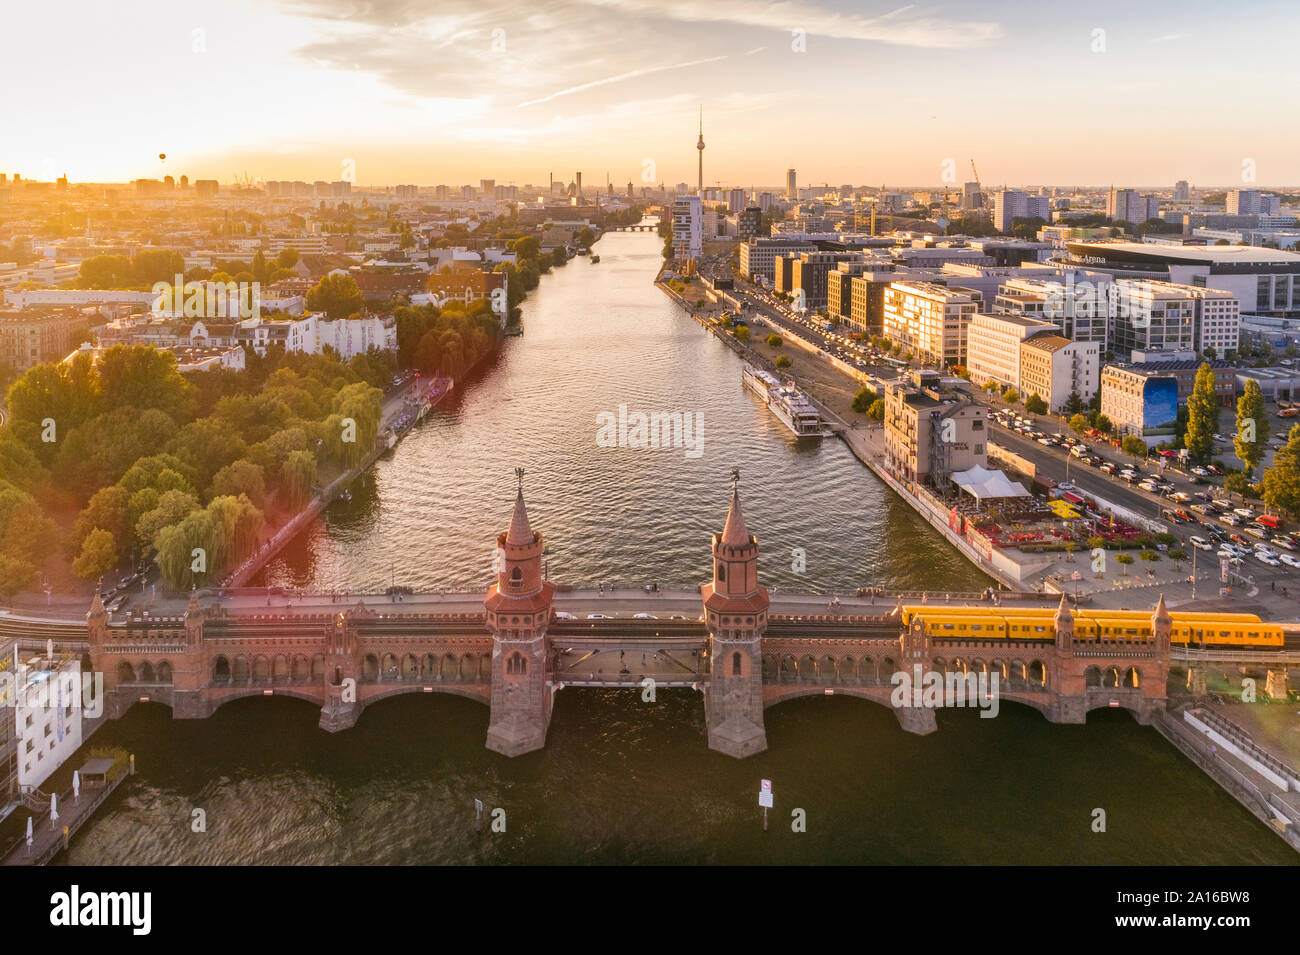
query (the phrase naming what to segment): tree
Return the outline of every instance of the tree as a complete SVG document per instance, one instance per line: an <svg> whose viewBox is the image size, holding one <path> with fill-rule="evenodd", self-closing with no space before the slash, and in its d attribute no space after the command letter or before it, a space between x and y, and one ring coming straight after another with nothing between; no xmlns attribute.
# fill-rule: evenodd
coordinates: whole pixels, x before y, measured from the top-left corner
<svg viewBox="0 0 1300 955"><path fill-rule="evenodd" d="M877 396L875 392L870 388L864 385L859 389L854 398L852 404L852 408L855 412L862 413L866 413L872 403L876 400Z"/></svg>
<svg viewBox="0 0 1300 955"><path fill-rule="evenodd" d="M1214 448L1213 436L1218 424L1218 411L1215 395L1215 375L1209 363L1203 363L1197 372L1192 394L1188 402L1188 422L1186 436L1186 446L1190 457L1200 465L1211 459Z"/></svg>
<svg viewBox="0 0 1300 955"><path fill-rule="evenodd" d="M260 466L250 461L241 459L225 466L214 475L209 492L211 498L226 496L237 497L244 494L255 506L260 506L265 496L265 486L263 470Z"/></svg>
<svg viewBox="0 0 1300 955"><path fill-rule="evenodd" d="M1036 393L1031 393L1026 399L1025 404L1026 410L1035 414L1046 414L1048 411L1048 406L1045 400Z"/></svg>
<svg viewBox="0 0 1300 955"><path fill-rule="evenodd" d="M883 399L876 399L871 405L868 410L868 416L873 420L877 422L883 422L885 415L885 404Z"/></svg>
<svg viewBox="0 0 1300 955"><path fill-rule="evenodd" d="M318 284L308 292L306 302L308 308L312 311L324 311L331 320L345 319L354 314L361 311L364 306L364 298L355 280L351 275L329 274L322 278Z"/></svg>
<svg viewBox="0 0 1300 955"><path fill-rule="evenodd" d="M750 336L750 332L747 326L742 325L736 327L734 334L737 339L741 341L747 341Z"/></svg>
<svg viewBox="0 0 1300 955"><path fill-rule="evenodd" d="M1127 574L1126 567L1134 563L1134 557L1130 554L1123 553L1116 555L1116 561L1121 564L1124 569L1125 577Z"/></svg>
<svg viewBox="0 0 1300 955"><path fill-rule="evenodd" d="M1014 404L1020 401L1019 393L1013 388L1009 387L1002 392L1002 400L1010 404Z"/></svg>
<svg viewBox="0 0 1300 955"><path fill-rule="evenodd" d="M777 348L781 347L783 343L782 337L776 333L772 333L767 336L765 340L770 347Z"/></svg>
<svg viewBox="0 0 1300 955"><path fill-rule="evenodd" d="M1082 434L1091 428L1088 421L1082 413L1075 413L1069 420L1068 425L1071 430L1078 434Z"/></svg>
<svg viewBox="0 0 1300 955"><path fill-rule="evenodd" d="M1262 392L1257 381L1248 378L1243 393L1237 403L1236 432L1233 439L1234 449L1237 455L1246 465L1248 474L1252 474L1262 460L1265 452L1268 435L1267 412Z"/></svg>
<svg viewBox="0 0 1300 955"><path fill-rule="evenodd" d="M1228 474L1224 481L1224 487L1228 492L1237 494L1241 496L1243 500L1250 494L1253 488L1249 476L1244 472L1239 471Z"/></svg>
<svg viewBox="0 0 1300 955"><path fill-rule="evenodd" d="M114 535L107 530L96 528L85 537L79 556L73 561L72 568L74 573L86 580L100 577L115 567L118 561L117 545Z"/></svg>
<svg viewBox="0 0 1300 955"><path fill-rule="evenodd" d="M1113 424L1109 418L1103 414L1098 414L1094 423L1094 427L1103 434L1109 435L1113 429Z"/></svg>
<svg viewBox="0 0 1300 955"><path fill-rule="evenodd" d="M788 355L781 354L776 360L775 364L777 368L785 369L789 367L792 363Z"/></svg>
<svg viewBox="0 0 1300 955"><path fill-rule="evenodd" d="M1140 437L1136 435L1126 435L1122 441L1121 450L1125 453L1137 459L1146 457L1148 453L1148 447L1145 441Z"/></svg>
<svg viewBox="0 0 1300 955"><path fill-rule="evenodd" d="M1282 510L1290 514L1300 514L1300 426L1292 427L1287 444L1275 452L1272 466L1265 471L1262 481L1262 497L1266 505Z"/></svg>
<svg viewBox="0 0 1300 955"><path fill-rule="evenodd" d="M1081 414L1087 406L1077 391L1072 391L1064 404L1063 409L1065 416L1070 417Z"/></svg>
<svg viewBox="0 0 1300 955"><path fill-rule="evenodd" d="M295 450L288 454L280 470L280 488L284 503L287 507L298 509L310 499L317 474L317 462L315 456L308 450Z"/></svg>
<svg viewBox="0 0 1300 955"><path fill-rule="evenodd" d="M576 237L576 242L579 246L590 249L596 238L595 232L589 227L584 226L578 233Z"/></svg>

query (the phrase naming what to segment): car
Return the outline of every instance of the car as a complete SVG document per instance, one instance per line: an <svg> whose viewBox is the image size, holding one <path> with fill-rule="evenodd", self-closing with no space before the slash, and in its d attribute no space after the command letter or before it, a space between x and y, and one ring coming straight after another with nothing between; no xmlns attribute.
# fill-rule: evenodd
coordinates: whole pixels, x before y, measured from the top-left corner
<svg viewBox="0 0 1300 955"><path fill-rule="evenodd" d="M1211 473L1206 468L1198 466L1191 468L1191 474L1199 476L1207 476Z"/></svg>
<svg viewBox="0 0 1300 955"><path fill-rule="evenodd" d="M587 615L586 619L591 620L602 620L613 619L612 616L600 613L593 613Z"/></svg>
<svg viewBox="0 0 1300 955"><path fill-rule="evenodd" d="M1199 536L1192 536L1187 539L1192 545L1198 549L1205 551L1211 551L1213 548L1209 541Z"/></svg>
<svg viewBox="0 0 1300 955"><path fill-rule="evenodd" d="M1155 493L1158 489L1157 485L1149 480L1144 480L1138 485L1140 489L1144 490L1150 493Z"/></svg>
<svg viewBox="0 0 1300 955"><path fill-rule="evenodd" d="M1100 465L1100 470L1108 474L1114 475L1116 472L1116 468L1114 464L1110 462L1105 462Z"/></svg>
<svg viewBox="0 0 1300 955"><path fill-rule="evenodd" d="M1213 436L1213 440L1220 442L1225 442L1229 439L1220 434L1216 433Z"/></svg>
<svg viewBox="0 0 1300 955"><path fill-rule="evenodd" d="M1251 520L1255 517L1255 513L1251 508L1245 507L1234 508L1233 513L1246 520Z"/></svg>
<svg viewBox="0 0 1300 955"><path fill-rule="evenodd" d="M1285 537L1278 536L1271 539L1270 543L1277 547L1284 549L1282 550L1293 551L1299 549L1293 540Z"/></svg>
<svg viewBox="0 0 1300 955"><path fill-rule="evenodd" d="M1267 538L1267 531L1264 529L1256 525L1250 525L1245 528L1245 533L1249 534L1262 540Z"/></svg>
<svg viewBox="0 0 1300 955"><path fill-rule="evenodd" d="M577 616L571 613L563 611L555 611L555 618L558 620L578 620Z"/></svg>
<svg viewBox="0 0 1300 955"><path fill-rule="evenodd" d="M1218 476L1222 476L1224 472L1220 468L1215 465L1211 464L1206 466L1206 470L1207 470L1212 474Z"/></svg>
<svg viewBox="0 0 1300 955"><path fill-rule="evenodd" d="M643 612L634 614L634 619L652 619L650 620L658 619L658 617L652 614Z"/></svg>
<svg viewBox="0 0 1300 955"><path fill-rule="evenodd" d="M1071 453L1073 456L1080 457L1086 454L1086 447L1082 445L1076 445L1071 449Z"/></svg>
<svg viewBox="0 0 1300 955"><path fill-rule="evenodd" d="M1255 554L1263 554L1276 557L1277 553L1265 543L1259 542L1252 547Z"/></svg>
<svg viewBox="0 0 1300 955"><path fill-rule="evenodd" d="M1257 560L1266 565L1275 567L1280 566L1280 562L1277 558L1261 552L1257 552L1255 556Z"/></svg>
<svg viewBox="0 0 1300 955"><path fill-rule="evenodd" d="M1226 525L1235 527L1241 525L1241 520L1233 514L1223 514L1218 518L1220 522Z"/></svg>
<svg viewBox="0 0 1300 955"><path fill-rule="evenodd" d="M1038 443L1047 446L1052 446L1053 442L1050 438L1044 437L1036 439Z"/></svg>
<svg viewBox="0 0 1300 955"><path fill-rule="evenodd" d="M1289 553L1281 553L1279 556L1279 560L1288 567L1295 568L1300 568L1300 559Z"/></svg>

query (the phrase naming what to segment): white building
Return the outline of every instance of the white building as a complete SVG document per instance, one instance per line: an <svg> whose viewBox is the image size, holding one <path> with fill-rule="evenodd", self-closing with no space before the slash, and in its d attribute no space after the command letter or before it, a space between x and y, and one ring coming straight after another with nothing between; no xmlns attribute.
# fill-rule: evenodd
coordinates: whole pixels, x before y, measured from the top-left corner
<svg viewBox="0 0 1300 955"><path fill-rule="evenodd" d="M1108 193L1106 211L1106 215L1113 220L1122 220L1136 225L1159 216L1159 201L1157 197L1140 195L1135 190L1125 189L1113 189Z"/></svg>
<svg viewBox="0 0 1300 955"><path fill-rule="evenodd" d="M358 354L363 354L371 348L395 352L397 347L396 326L390 319L387 323L376 315L357 319L328 320L322 317L316 322L317 352L328 346L334 348L345 361Z"/></svg>
<svg viewBox="0 0 1300 955"><path fill-rule="evenodd" d="M1003 387L1020 388L1021 344L1030 336L1058 332L1059 328L1050 322L1038 318L1009 314L974 314L967 328L966 364L972 384L981 387L991 380Z"/></svg>
<svg viewBox="0 0 1300 955"><path fill-rule="evenodd" d="M884 335L891 340L902 344L924 359L933 360L945 367L952 364L965 365L967 327L978 310L977 294L967 290L923 282L893 282L885 292L883 312Z"/></svg>
<svg viewBox="0 0 1300 955"><path fill-rule="evenodd" d="M74 656L64 658L47 655L33 658L16 666L12 688L17 750L17 780L20 786L38 787L65 761L73 755L82 744L82 681L80 659Z"/></svg>
<svg viewBox="0 0 1300 955"><path fill-rule="evenodd" d="M1024 398L1035 393L1048 403L1050 413L1058 413L1063 409L1071 394L1076 394L1086 403L1099 388L1100 370L1100 345L1096 342L1075 342L1061 336L1048 334L1035 336L1022 342L1020 346L1020 378L1019 391Z"/></svg>
<svg viewBox="0 0 1300 955"><path fill-rule="evenodd" d="M1227 215L1277 215L1280 211L1280 200L1278 196L1256 190L1244 189L1235 189L1227 192L1225 202Z"/></svg>
<svg viewBox="0 0 1300 955"><path fill-rule="evenodd" d="M1239 346L1241 321L1240 314L1240 304L1235 295L1224 290L1194 287L1183 287L1188 289L1195 303L1193 338L1193 349L1200 354L1208 348L1213 348L1219 357L1234 355Z"/></svg>
<svg viewBox="0 0 1300 955"><path fill-rule="evenodd" d="M995 228L1002 232L1011 230L1015 218L1040 218L1046 222L1051 220L1050 203L1047 197L1031 196L1021 190L1000 190L992 193L993 207L992 221Z"/></svg>
<svg viewBox="0 0 1300 955"><path fill-rule="evenodd" d="M674 257L679 264L696 262L703 253L703 219L702 200L697 196L683 196L674 200L672 211L672 233Z"/></svg>
<svg viewBox="0 0 1300 955"><path fill-rule="evenodd" d="M739 245L739 268L742 276L754 280L761 277L771 281L774 277L774 261L776 257L818 251L818 245L803 238L773 237L756 237Z"/></svg>

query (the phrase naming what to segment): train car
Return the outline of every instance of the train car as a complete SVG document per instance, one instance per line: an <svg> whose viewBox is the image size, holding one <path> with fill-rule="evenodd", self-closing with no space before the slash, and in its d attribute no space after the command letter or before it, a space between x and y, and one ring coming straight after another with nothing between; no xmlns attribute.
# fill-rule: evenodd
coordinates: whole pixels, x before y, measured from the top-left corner
<svg viewBox="0 0 1300 955"><path fill-rule="evenodd" d="M966 641L983 640L1050 641L1055 639L1055 608L997 608L912 605L904 607L902 621L907 626L918 616L933 636ZM1171 643L1176 645L1241 647L1246 648L1282 647L1285 635L1279 625L1262 621L1257 615L1171 611ZM1083 639L1143 642L1152 637L1151 612L1143 611L1077 609L1073 611L1076 637Z"/></svg>

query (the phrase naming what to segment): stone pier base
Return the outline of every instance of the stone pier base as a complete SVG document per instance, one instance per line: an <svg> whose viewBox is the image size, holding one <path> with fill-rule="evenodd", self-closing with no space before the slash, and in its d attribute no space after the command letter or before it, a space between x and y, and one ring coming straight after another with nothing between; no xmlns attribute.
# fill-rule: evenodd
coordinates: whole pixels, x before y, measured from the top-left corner
<svg viewBox="0 0 1300 955"><path fill-rule="evenodd" d="M1189 666L1187 670L1187 690L1194 695L1201 696L1207 694L1207 686L1205 668L1196 666Z"/></svg>
<svg viewBox="0 0 1300 955"><path fill-rule="evenodd" d="M726 719L708 728L708 745L710 749L738 758L744 758L766 750L767 744L764 723L738 718Z"/></svg>
<svg viewBox="0 0 1300 955"><path fill-rule="evenodd" d="M487 732L486 748L508 757L513 757L544 748L546 742L547 730L546 720L542 718L531 719L519 713L512 713L502 719L492 721Z"/></svg>
<svg viewBox="0 0 1300 955"><path fill-rule="evenodd" d="M926 735L937 731L937 720L933 709L924 707L904 707L893 708L900 726L904 731L918 735Z"/></svg>
<svg viewBox="0 0 1300 955"><path fill-rule="evenodd" d="M339 706L326 705L322 708L319 724L320 728L328 732L337 732L352 728L356 723L359 717L360 709L356 704L346 704Z"/></svg>
<svg viewBox="0 0 1300 955"><path fill-rule="evenodd" d="M1289 685L1287 668L1271 669L1267 671L1265 690L1266 695L1271 699L1285 701L1288 697Z"/></svg>

